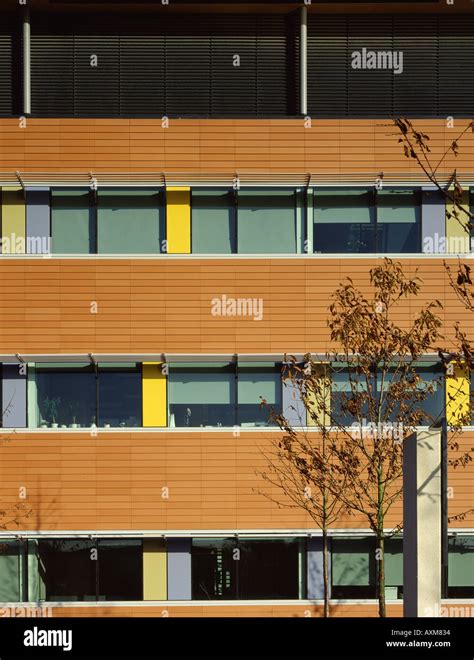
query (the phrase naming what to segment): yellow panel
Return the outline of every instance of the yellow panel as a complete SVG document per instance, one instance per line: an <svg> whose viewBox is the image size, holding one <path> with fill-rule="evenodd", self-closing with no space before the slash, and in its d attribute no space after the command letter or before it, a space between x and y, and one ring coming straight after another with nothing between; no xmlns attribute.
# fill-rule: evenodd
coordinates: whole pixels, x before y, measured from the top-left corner
<svg viewBox="0 0 474 660"><path fill-rule="evenodd" d="M307 410L307 426L318 426L317 421L312 418L311 411L316 412L316 403L314 395L310 394L306 402ZM329 414L324 415L322 411L320 411L317 417L319 424L325 427L329 426L331 422ZM323 383L328 377L326 366L316 367L316 373ZM324 391L325 405L330 412L331 400L331 390L329 386L327 386Z"/></svg>
<svg viewBox="0 0 474 660"><path fill-rule="evenodd" d="M167 427L167 379L166 374L162 370L162 363L143 363L142 368L143 422L143 427Z"/></svg>
<svg viewBox="0 0 474 660"><path fill-rule="evenodd" d="M164 539L144 539L143 544L143 598L145 601L156 600L167 600L167 558L166 545Z"/></svg>
<svg viewBox="0 0 474 660"><path fill-rule="evenodd" d="M447 253L465 253L470 251L470 244L469 235L462 225L469 222L469 216L464 214L459 208L458 210L459 220L452 215L450 217L446 216ZM469 211L469 191L464 191L461 205L464 210ZM452 213L454 205L451 201L447 201L446 206L447 212Z"/></svg>
<svg viewBox="0 0 474 660"><path fill-rule="evenodd" d="M454 370L452 375L446 375L446 414L448 425L455 426L469 424L468 420L470 407L470 387L469 370L465 364L453 363Z"/></svg>
<svg viewBox="0 0 474 660"><path fill-rule="evenodd" d="M171 254L189 254L191 251L191 210L190 199L191 195L189 187L170 187L166 189L167 211L167 252Z"/></svg>
<svg viewBox="0 0 474 660"><path fill-rule="evenodd" d="M2 190L2 253L7 254L25 254L26 230L26 215L25 202L22 189L21 187L4 187Z"/></svg>

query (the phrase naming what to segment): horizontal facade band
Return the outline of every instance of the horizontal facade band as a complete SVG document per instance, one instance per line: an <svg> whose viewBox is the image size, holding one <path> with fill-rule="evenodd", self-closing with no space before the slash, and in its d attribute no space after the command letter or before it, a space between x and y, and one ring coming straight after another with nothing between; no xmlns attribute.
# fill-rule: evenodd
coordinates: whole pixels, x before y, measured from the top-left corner
<svg viewBox="0 0 474 660"><path fill-rule="evenodd" d="M223 353L155 353L151 354L117 353L112 354L92 353L62 353L40 354L18 354L0 354L0 363L7 364L35 363L66 362L88 362L92 364L100 362L128 362L132 363L141 362L202 362L225 361L234 362L238 361L251 363L255 361L272 363L285 361L285 355L281 353L241 353L237 354ZM320 362L326 362L335 361L338 356L328 357L327 353L312 352L309 348L307 352L313 361ZM425 354L417 361L428 362L439 361L439 354L434 352ZM286 355L293 356L298 360L303 360L304 354L300 353L293 353L289 350Z"/></svg>
<svg viewBox="0 0 474 660"><path fill-rule="evenodd" d="M382 179L384 186L402 187L407 186L427 186L427 178L416 172L385 172L366 170L348 173L340 172L243 172L239 171L214 173L184 172L113 173L103 172L0 172L0 186L20 186L25 189L29 188L54 187L108 188L115 187L173 187L177 186L234 188L239 187L311 187L361 186L374 185ZM463 186L474 186L474 172L459 169L457 178ZM436 178L441 186L447 185L450 180L449 175L440 175Z"/></svg>
<svg viewBox="0 0 474 660"><path fill-rule="evenodd" d="M225 433L223 434L235 433L237 429L239 434L260 432L265 434L272 433L281 433L281 428L266 426L261 428L257 427L244 427L240 426L232 427L160 427L128 427L122 428L118 427L106 428L94 427L94 434L98 434L131 433L135 434L144 433L174 433L178 434L199 433ZM64 433L89 434L90 428L86 427L76 428L42 428L4 427L0 429L0 436L19 432L23 435L36 435L40 434L44 435ZM303 430L307 433L316 433L320 432L318 428L309 426L299 427L295 425L294 430ZM464 426L459 430L469 432L474 431L474 426ZM328 432L337 432L338 427L328 427ZM431 427L421 426L416 428L419 431L427 430Z"/></svg>
<svg viewBox="0 0 474 660"><path fill-rule="evenodd" d="M320 529L306 529L280 529L270 530L266 529L222 530L145 530L68 530L64 531L46 530L42 531L20 530L0 531L0 539L78 538L77 539L121 538L126 539L141 538L228 538L255 539L288 538L319 538L323 536ZM338 528L328 530L328 537L357 537L362 536L375 537L374 533L368 528ZM449 535L453 537L459 536L474 535L474 528L456 528L449 531ZM387 528L383 531L388 535L393 532L392 528Z"/></svg>
<svg viewBox="0 0 474 660"><path fill-rule="evenodd" d="M99 261L115 261L119 260L136 261L183 261L198 260L221 261L253 261L265 259L283 261L291 259L299 261L322 262L335 259L348 260L356 259L361 260L382 260L386 258L401 260L434 260L443 261L450 258L462 257L463 260L474 260L474 253L461 252L457 253L423 253L344 253L304 254L241 254L178 254L87 254L1 254L1 260L14 260L40 261L45 260L55 262L64 260Z"/></svg>

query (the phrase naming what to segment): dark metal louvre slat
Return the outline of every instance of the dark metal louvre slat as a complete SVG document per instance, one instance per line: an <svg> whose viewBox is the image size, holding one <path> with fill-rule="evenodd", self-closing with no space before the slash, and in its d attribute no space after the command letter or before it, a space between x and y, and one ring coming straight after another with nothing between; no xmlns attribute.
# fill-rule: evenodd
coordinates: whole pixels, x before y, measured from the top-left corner
<svg viewBox="0 0 474 660"><path fill-rule="evenodd" d="M308 15L308 109L310 114L332 116L346 116L347 112L348 94L347 80L348 66L347 22L346 16L314 15Z"/></svg>
<svg viewBox="0 0 474 660"><path fill-rule="evenodd" d="M51 35L32 35L31 42L31 83L32 111L33 115L50 116L71 116L74 112L74 38L70 35L61 36Z"/></svg>
<svg viewBox="0 0 474 660"><path fill-rule="evenodd" d="M439 113L443 116L456 116L473 117L474 106L474 15L443 16L439 21Z"/></svg>
<svg viewBox="0 0 474 660"><path fill-rule="evenodd" d="M12 79L12 68L13 64L12 51L12 35L3 33L4 34L0 34L0 116L8 116L12 114L13 108Z"/></svg>
<svg viewBox="0 0 474 660"><path fill-rule="evenodd" d="M120 106L119 97L120 85L119 62L119 37L110 35L94 36L74 36L74 53L75 115L111 116L119 114ZM93 55L97 56L98 66L91 66L91 59Z"/></svg>
<svg viewBox="0 0 474 660"><path fill-rule="evenodd" d="M120 36L120 115L151 114L165 115L165 38L162 34L155 36Z"/></svg>
<svg viewBox="0 0 474 660"><path fill-rule="evenodd" d="M210 29L203 16L178 16L168 17L166 28L166 115L187 115L208 116L210 111L211 43Z"/></svg>
<svg viewBox="0 0 474 660"><path fill-rule="evenodd" d="M212 101L211 115L237 116L244 115L255 116L257 112L257 47L256 26L257 16L248 16L214 16L212 22L213 26L211 71ZM237 54L240 58L240 66L234 66L234 58Z"/></svg>
<svg viewBox="0 0 474 660"><path fill-rule="evenodd" d="M359 69L353 67L353 54L358 52L362 55L364 47L367 53L392 51L392 16L372 16L369 21L365 16L354 15L348 18L348 50L347 55L348 77L347 98L348 115L353 117L366 116L379 117L390 116L392 112L392 85L394 74L392 69L373 69L363 68Z"/></svg>
<svg viewBox="0 0 474 660"><path fill-rule="evenodd" d="M257 112L258 116L283 115L288 113L287 49L286 44L287 38L286 21L284 15L274 16L260 15L257 19Z"/></svg>
<svg viewBox="0 0 474 660"><path fill-rule="evenodd" d="M438 115L438 54L437 17L431 16L405 16L394 16L394 49L403 52L403 73L393 77L394 83L394 114L398 116L421 116L432 117Z"/></svg>

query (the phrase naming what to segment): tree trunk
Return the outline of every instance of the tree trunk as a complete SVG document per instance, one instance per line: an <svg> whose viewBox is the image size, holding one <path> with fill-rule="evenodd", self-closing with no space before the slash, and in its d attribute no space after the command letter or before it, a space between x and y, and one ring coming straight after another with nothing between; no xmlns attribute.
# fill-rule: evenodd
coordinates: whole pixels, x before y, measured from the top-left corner
<svg viewBox="0 0 474 660"><path fill-rule="evenodd" d="M324 591L324 617L327 618L330 616L329 601L330 596L329 581L328 577L329 573L328 566L329 562L328 560L329 556L328 539L327 530L323 528L322 532L323 540L323 569Z"/></svg>
<svg viewBox="0 0 474 660"><path fill-rule="evenodd" d="M377 594L379 605L379 617L386 617L385 583L385 556L384 537L383 532L377 535L376 545L377 587Z"/></svg>

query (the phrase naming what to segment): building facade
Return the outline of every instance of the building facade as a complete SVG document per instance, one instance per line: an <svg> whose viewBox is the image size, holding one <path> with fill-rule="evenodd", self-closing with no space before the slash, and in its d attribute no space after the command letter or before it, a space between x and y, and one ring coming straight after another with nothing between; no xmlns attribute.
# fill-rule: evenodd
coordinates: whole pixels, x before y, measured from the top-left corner
<svg viewBox="0 0 474 660"><path fill-rule="evenodd" d="M444 265L472 259L471 238L450 215L444 198L400 147L391 119L406 116L428 135L436 163L473 115L474 15L472 2L341 2L101 3L34 0L24 6L5 1L0 31L0 166L2 246L0 258L0 361L2 365L2 427L0 437L0 603L3 608L43 607L55 616L321 616L323 596L321 534L304 511L277 506L261 476L266 452L281 433L260 405L260 396L302 429L311 424L293 389L280 378L285 354L323 356L331 347L327 322L330 295L346 276L368 291L368 271L387 254L423 280L421 300L441 299L442 334L452 341L455 321L472 331L472 319L450 288ZM376 616L375 541L363 518L345 515L331 531L331 609L334 616ZM470 616L474 607L474 561L473 468L450 469L448 582L442 600L447 614ZM447 154L437 174L445 184L455 167L464 190L466 208L474 208L474 132L465 133L457 157ZM401 616L403 600L402 537L387 542L388 615ZM460 368L430 398L432 416L451 415L449 388L469 400L469 375ZM457 437L460 454L473 446L474 428L468 425ZM432 354L420 367L434 380L441 370L438 357ZM387 524L394 528L402 519L402 501L392 508ZM414 312L408 303L400 306L400 319L408 321Z"/></svg>

